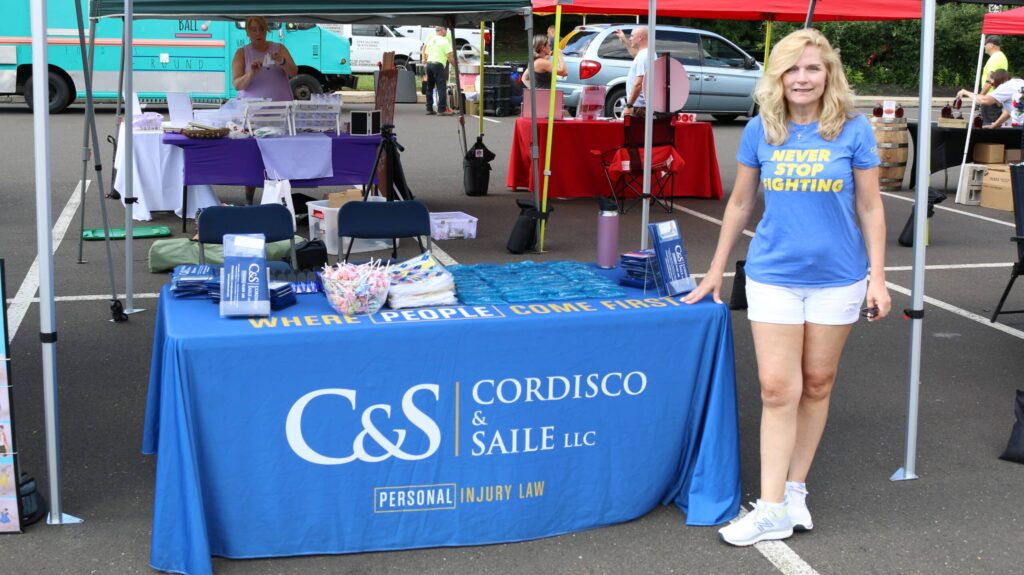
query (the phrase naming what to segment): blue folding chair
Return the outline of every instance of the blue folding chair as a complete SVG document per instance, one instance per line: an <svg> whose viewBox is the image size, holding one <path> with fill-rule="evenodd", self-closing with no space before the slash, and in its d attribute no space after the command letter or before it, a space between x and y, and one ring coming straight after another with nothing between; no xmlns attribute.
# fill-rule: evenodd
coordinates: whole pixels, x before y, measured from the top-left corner
<svg viewBox="0 0 1024 575"><path fill-rule="evenodd" d="M397 259L397 238L416 237L421 253L426 252L420 236L426 236L428 250L431 245L430 214L425 205L417 200L400 201L375 202L367 201L354 201L343 204L338 212L338 236L343 245L346 237L351 239L342 261L348 262L355 239L392 239L392 259Z"/></svg>
<svg viewBox="0 0 1024 575"><path fill-rule="evenodd" d="M223 244L223 237L227 234L263 234L267 243L286 240L290 241L290 250L291 268L285 262L267 262L272 272L290 271L297 266L294 238L294 221L291 212L281 204L266 204L255 206L215 206L204 209L198 216L198 239L200 247L200 263L205 263L205 244Z"/></svg>

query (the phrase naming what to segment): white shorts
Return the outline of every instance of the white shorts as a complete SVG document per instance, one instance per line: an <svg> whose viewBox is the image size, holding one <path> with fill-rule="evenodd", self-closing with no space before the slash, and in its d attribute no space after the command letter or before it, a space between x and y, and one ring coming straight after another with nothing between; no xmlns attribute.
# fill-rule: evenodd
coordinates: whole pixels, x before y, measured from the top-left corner
<svg viewBox="0 0 1024 575"><path fill-rule="evenodd" d="M832 287L785 287L765 284L754 281L748 277L746 281L746 291L748 306L748 319L752 321L779 324L797 324L812 323L826 325L847 325L855 323L860 316L860 310L865 298L867 286L866 278L848 286Z"/></svg>

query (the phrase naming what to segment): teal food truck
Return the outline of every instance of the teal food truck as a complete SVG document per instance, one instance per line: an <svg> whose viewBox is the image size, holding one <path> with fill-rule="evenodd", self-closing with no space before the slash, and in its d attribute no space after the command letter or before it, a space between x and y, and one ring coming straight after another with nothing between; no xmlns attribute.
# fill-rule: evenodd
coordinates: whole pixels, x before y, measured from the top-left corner
<svg viewBox="0 0 1024 575"><path fill-rule="evenodd" d="M233 97L236 93L231 83L231 62L236 50L248 43L243 22L207 20L173 20L135 20L133 32L134 89L142 100L162 100L167 92L186 92L196 101L218 101ZM271 22L268 39L286 45L298 65L298 73L291 82L296 99L309 99L309 94L337 90L344 86L354 86L355 78L351 74L349 41L314 24ZM57 113L86 95L74 0L49 0L47 32L51 113ZM29 0L7 0L11 8L0 22L0 95L23 95L31 107L31 44ZM93 86L96 100L111 100L117 97L122 53L122 23L121 19L105 18L97 22ZM83 0L83 9L88 15L88 0Z"/></svg>

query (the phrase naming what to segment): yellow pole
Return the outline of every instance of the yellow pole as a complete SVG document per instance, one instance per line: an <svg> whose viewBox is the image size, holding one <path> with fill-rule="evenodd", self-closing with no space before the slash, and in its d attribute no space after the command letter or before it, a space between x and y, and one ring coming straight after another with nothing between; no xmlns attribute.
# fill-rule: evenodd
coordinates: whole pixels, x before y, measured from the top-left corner
<svg viewBox="0 0 1024 575"><path fill-rule="evenodd" d="M555 49L552 55L552 80L548 107L547 130L545 157L545 168L544 172L541 205L541 214L547 214L547 203L551 165L551 153L553 138L553 129L555 114L555 109L559 56L559 50ZM560 34L561 4L557 4L556 11L554 46L559 46ZM546 219L540 219L540 235L538 247L539 252L543 253L546 228ZM531 84L535 85L530 89L535 89L536 83L533 79L535 73L531 70Z"/></svg>
<svg viewBox="0 0 1024 575"><path fill-rule="evenodd" d="M766 32L765 49L763 61L766 66L769 58L772 32L772 25L773 21L771 19L767 20Z"/></svg>
<svg viewBox="0 0 1024 575"><path fill-rule="evenodd" d="M480 88L478 96L478 107L479 131L480 136L484 136L483 104L484 102L484 85L483 81L485 72L484 57L486 45L485 36L485 24L481 20L480 27L480 55L479 70Z"/></svg>

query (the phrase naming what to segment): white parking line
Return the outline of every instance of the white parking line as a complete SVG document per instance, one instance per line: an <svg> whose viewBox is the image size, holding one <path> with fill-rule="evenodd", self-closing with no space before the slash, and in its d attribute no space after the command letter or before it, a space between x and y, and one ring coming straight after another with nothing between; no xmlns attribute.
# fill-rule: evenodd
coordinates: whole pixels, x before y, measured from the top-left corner
<svg viewBox="0 0 1024 575"><path fill-rule="evenodd" d="M814 569L782 541L764 541L754 544L755 548L777 568L783 575L818 575L818 572ZM739 515L731 521L730 524L735 522L750 512L745 508L741 506Z"/></svg>
<svg viewBox="0 0 1024 575"><path fill-rule="evenodd" d="M954 208L939 205L935 205L933 209L946 211L958 214L1013 228L1014 224L1011 222L1007 222L992 218L969 212ZM880 192L884 196L899 199L910 203L914 203L916 199L912 196L907 196L899 195L889 192Z"/></svg>
<svg viewBox="0 0 1024 575"><path fill-rule="evenodd" d="M35 296L39 286L39 260L37 254L8 309L9 340L13 340L26 314L31 303L38 300ZM67 231L80 204L81 182L79 182L53 227L53 238L52 251L56 252ZM86 187L85 192L87 193L92 180L86 180Z"/></svg>
<svg viewBox="0 0 1024 575"><path fill-rule="evenodd" d="M714 223L720 226L724 223L722 220L713 217L691 209L689 209L674 202L672 202L673 207L678 210L709 222ZM744 229L743 234L749 237L754 237L754 232Z"/></svg>
<svg viewBox="0 0 1024 575"><path fill-rule="evenodd" d="M483 119L484 121L501 124L502 122L501 121L492 119L485 116ZM480 116L476 115L467 115L466 117L477 118L478 120Z"/></svg>
<svg viewBox="0 0 1024 575"><path fill-rule="evenodd" d="M110 299L109 294L95 294L91 295L59 296L55 297L55 302L61 303L66 302L93 301L105 301ZM434 243L431 252L438 261L444 265L448 266L458 264L458 262ZM17 297L7 299L13 309L15 302L26 309L30 303L39 303L39 298L34 296L34 291L30 295L19 299L18 295ZM137 299L159 299L160 293L137 293L132 296ZM12 318L11 325L15 326L12 330L11 335L12 339L17 327ZM118 294L118 298L124 299L127 295L123 294ZM19 289L19 296L21 295L21 289ZM24 311L20 313L24 317ZM21 319L20 317L17 322L20 323ZM30 276L33 272L30 269Z"/></svg>
<svg viewBox="0 0 1024 575"><path fill-rule="evenodd" d="M925 295L923 299L926 303L945 310L980 324L997 330L1018 338L1024 340L1024 331L1013 328L1000 323L993 323L987 318L940 300ZM908 296L912 295L911 290L888 281L886 283L890 290L895 291Z"/></svg>

